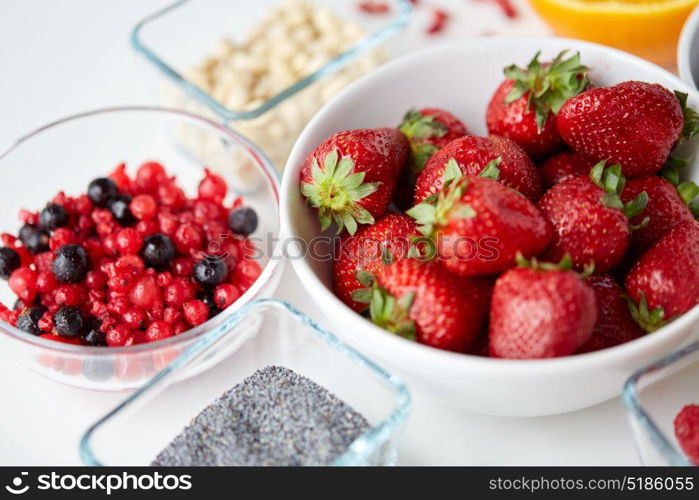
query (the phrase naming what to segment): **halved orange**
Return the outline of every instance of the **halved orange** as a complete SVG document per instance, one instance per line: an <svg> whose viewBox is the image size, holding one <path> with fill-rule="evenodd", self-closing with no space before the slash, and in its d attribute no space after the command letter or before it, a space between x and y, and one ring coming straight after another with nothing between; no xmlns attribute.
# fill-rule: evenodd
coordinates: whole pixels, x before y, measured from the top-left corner
<svg viewBox="0 0 699 500"><path fill-rule="evenodd" d="M699 0L530 0L533 7L558 35L591 41L615 47L630 52L667 67L672 67L675 63L677 41L684 22Z"/></svg>

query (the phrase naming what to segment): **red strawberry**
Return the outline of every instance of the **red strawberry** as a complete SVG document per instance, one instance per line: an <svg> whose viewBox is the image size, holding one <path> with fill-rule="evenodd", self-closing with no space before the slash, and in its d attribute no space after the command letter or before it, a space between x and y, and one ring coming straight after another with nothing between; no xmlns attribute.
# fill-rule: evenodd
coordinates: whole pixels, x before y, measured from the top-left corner
<svg viewBox="0 0 699 500"><path fill-rule="evenodd" d="M369 309L372 322L394 333L430 346L451 351L462 351L476 338L487 313L487 297L490 286L487 280L461 278L450 273L437 262L426 262L413 259L405 259L388 264L378 273L375 286L365 290L364 300L371 300Z"/></svg>
<svg viewBox="0 0 699 500"><path fill-rule="evenodd" d="M551 237L551 227L534 204L513 190L490 178L469 176L461 177L459 167L452 160L447 167L445 174L447 182L435 202L430 201L420 204L407 212L421 224L420 231L435 240L438 256L448 270L464 276L475 276L499 273L515 265L515 260L518 252L529 258L546 249Z"/></svg>
<svg viewBox="0 0 699 500"><path fill-rule="evenodd" d="M444 183L444 173L447 163L452 159L456 161L464 175L477 175L481 172L493 161L497 161L500 172L499 180L507 186L518 191L531 200L536 200L541 194L541 183L538 172L524 151L514 142L506 138L495 136L488 138L473 136L465 136L453 141L431 157L417 181L415 196L415 204L419 203L440 191Z"/></svg>
<svg viewBox="0 0 699 500"><path fill-rule="evenodd" d="M574 272L567 270L568 264L563 262L558 266L533 262L531 267L520 267L507 271L498 278L494 287L490 311L489 348L490 356L513 359L534 359L566 356L574 353L591 338L597 315L597 306L594 292Z"/></svg>
<svg viewBox="0 0 699 500"><path fill-rule="evenodd" d="M399 180L394 201L399 208L406 209L412 206L414 194L415 184L427 161L433 154L453 140L467 134L466 126L457 118L446 110L435 108L425 108L418 110L410 110L404 117L398 128L409 140L411 148L411 157L408 165Z"/></svg>
<svg viewBox="0 0 699 500"><path fill-rule="evenodd" d="M426 108L418 110L411 110L404 117L402 122L398 128L409 140L412 152L411 162L413 167L412 172L415 178L419 175L428 159L435 153L452 141L467 134L467 128L460 120L446 110L435 108Z"/></svg>
<svg viewBox="0 0 699 500"><path fill-rule="evenodd" d="M413 220L409 217L396 214L387 214L377 221L374 225L361 227L355 235L344 235L336 249L336 254L333 273L335 294L345 303L356 311L360 311L366 308L366 304L352 301L352 292L366 287L366 283L362 284L357 277L358 271L373 275L377 274L388 260L399 260L407 256L411 244L410 237L417 235L416 227Z"/></svg>
<svg viewBox="0 0 699 500"><path fill-rule="evenodd" d="M624 289L609 274L600 274L587 277L586 282L594 291L598 308L598 315L591 338L577 352L582 353L595 351L619 345L641 337L645 333L634 320L630 312Z"/></svg>
<svg viewBox="0 0 699 500"><path fill-rule="evenodd" d="M595 88L571 98L562 105L557 118L557 127L562 139L577 152L598 161L603 160L621 164L625 177L636 178L651 175L659 171L668 159L671 151L682 135L685 122L683 115L683 106L679 98L660 85L634 81L629 81L612 86ZM691 135L694 128L692 111L687 109L687 135Z"/></svg>
<svg viewBox="0 0 699 500"><path fill-rule="evenodd" d="M302 169L300 178L302 194L308 199L309 205L318 208L322 230L326 229L334 220L340 233L345 227L350 234L356 233L358 224L373 224L376 218L384 214L392 198L396 183L408 156L409 146L407 139L396 129L381 128L344 131L332 136L319 145L307 158Z"/></svg>
<svg viewBox="0 0 699 500"><path fill-rule="evenodd" d="M631 234L631 227L627 217L633 217L642 212L648 195L641 194L633 201L625 205L620 201L619 194L625 183L619 164L604 169L604 162L600 162L592 170L590 176L579 176L568 179L550 189L539 202L539 207L554 227L554 234L551 244L545 255L547 260L558 261L566 254L570 254L575 268L581 270L592 264L596 272L606 272L621 261L629 245Z"/></svg>
<svg viewBox="0 0 699 500"><path fill-rule="evenodd" d="M580 175L588 175L595 163L591 160L583 156L571 151L565 151L550 157L539 166L539 170L544 188L548 190L553 186L569 178Z"/></svg>
<svg viewBox="0 0 699 500"><path fill-rule="evenodd" d="M563 144L556 127L556 115L565 101L583 91L588 84L587 68L580 64L579 54L564 60L565 51L559 54L551 63L540 64L538 60L540 53L536 54L526 69L512 65L504 69L506 80L499 86L488 105L486 119L489 133L507 137L518 143L531 157L538 158L549 155Z"/></svg>
<svg viewBox="0 0 699 500"><path fill-rule="evenodd" d="M625 280L625 287L635 303L631 303L633 316L641 326L648 331L652 331L662 326L669 321L693 308L699 301L699 221L690 221L679 224L664 235L657 243L644 253L631 269Z"/></svg>
<svg viewBox="0 0 699 500"><path fill-rule="evenodd" d="M687 204L699 194L699 187L692 182L685 182L676 187L666 180L657 176L652 176L641 179L628 180L621 194L622 202L629 202L642 192L646 192L648 196L648 201L646 208L642 214L630 219L631 224L641 226L632 233L632 246L637 255L649 248L654 244L669 230L681 223L694 220L694 217ZM642 222L646 217L648 221L644 226ZM682 196L688 198L683 200Z"/></svg>
<svg viewBox="0 0 699 500"><path fill-rule="evenodd" d="M685 406L677 415L674 421L674 429L676 438L680 446L691 462L699 467L699 405L693 404Z"/></svg>

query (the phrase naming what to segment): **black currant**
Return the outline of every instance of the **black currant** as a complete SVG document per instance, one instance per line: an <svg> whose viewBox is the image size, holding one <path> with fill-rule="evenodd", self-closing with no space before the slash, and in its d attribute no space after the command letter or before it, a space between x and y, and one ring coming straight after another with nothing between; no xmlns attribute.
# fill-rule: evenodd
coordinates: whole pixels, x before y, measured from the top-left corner
<svg viewBox="0 0 699 500"><path fill-rule="evenodd" d="M124 194L118 194L109 199L109 209L116 220L123 226L127 226L137 221L129 208L130 203L132 199L131 196Z"/></svg>
<svg viewBox="0 0 699 500"><path fill-rule="evenodd" d="M57 280L63 283L72 284L78 283L84 280L89 268L89 258L87 253L82 246L74 244L69 244L61 247L57 250L51 268Z"/></svg>
<svg viewBox="0 0 699 500"><path fill-rule="evenodd" d="M246 207L239 207L231 212L228 219L228 225L232 232L246 236L253 233L257 229L258 223L258 217L256 213L252 208Z"/></svg>
<svg viewBox="0 0 699 500"><path fill-rule="evenodd" d="M176 249L174 244L168 236L160 233L155 233L145 238L141 252L141 256L146 264L148 266L160 271L165 269L176 255Z"/></svg>
<svg viewBox="0 0 699 500"><path fill-rule="evenodd" d="M4 279L8 279L12 272L21 266L21 260L18 253L14 250L8 247L2 247L0 250L0 278Z"/></svg>
<svg viewBox="0 0 699 500"><path fill-rule="evenodd" d="M110 200L113 197L118 194L118 188L116 184L112 179L106 178L97 178L90 183L87 190L87 195L94 205L101 207L107 207Z"/></svg>
<svg viewBox="0 0 699 500"><path fill-rule="evenodd" d="M44 231L34 226L26 224L19 230L19 238L30 253L37 254L49 250L49 235Z"/></svg>
<svg viewBox="0 0 699 500"><path fill-rule="evenodd" d="M63 206L56 204L48 204L41 212L39 216L39 227L44 230L49 232L61 227L63 227L67 225L69 221L69 216Z"/></svg>
<svg viewBox="0 0 699 500"><path fill-rule="evenodd" d="M38 325L39 321L46 312L46 308L40 305L39 305L26 308L21 312L17 320L17 327L23 331L37 335L42 333Z"/></svg>
<svg viewBox="0 0 699 500"><path fill-rule="evenodd" d="M69 306L64 306L57 310L53 318L55 331L60 335L66 337L74 337L78 336L83 332L84 326L84 321L82 315L77 307Z"/></svg>
<svg viewBox="0 0 699 500"><path fill-rule="evenodd" d="M224 260L218 259L208 259L204 258L196 263L193 270L193 278L198 284L204 287L215 287L224 281L228 273L228 268Z"/></svg>

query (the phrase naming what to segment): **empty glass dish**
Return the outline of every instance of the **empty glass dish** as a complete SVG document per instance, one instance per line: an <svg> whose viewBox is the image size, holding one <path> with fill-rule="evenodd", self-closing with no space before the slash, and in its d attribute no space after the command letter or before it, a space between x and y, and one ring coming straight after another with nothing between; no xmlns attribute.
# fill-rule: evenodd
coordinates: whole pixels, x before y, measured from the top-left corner
<svg viewBox="0 0 699 500"><path fill-rule="evenodd" d="M331 465L387 465L395 463L398 437L409 411L410 395L405 385L397 378L340 340L290 304L279 299L269 298L254 301L242 308L184 352L145 385L88 429L81 441L81 457L88 465L148 465L169 442L200 412L226 391L258 370L271 365L286 367L326 388L365 417L371 425L370 429L355 440L343 454L335 459ZM218 368L214 377L200 377L177 383L180 373L221 349L231 354Z"/></svg>
<svg viewBox="0 0 699 500"><path fill-rule="evenodd" d="M623 398L632 426L638 451L644 465L663 465L682 466L692 465L681 449L675 437L673 423L676 416L685 405L692 404L699 404L699 343L695 343L636 372L625 384Z"/></svg>

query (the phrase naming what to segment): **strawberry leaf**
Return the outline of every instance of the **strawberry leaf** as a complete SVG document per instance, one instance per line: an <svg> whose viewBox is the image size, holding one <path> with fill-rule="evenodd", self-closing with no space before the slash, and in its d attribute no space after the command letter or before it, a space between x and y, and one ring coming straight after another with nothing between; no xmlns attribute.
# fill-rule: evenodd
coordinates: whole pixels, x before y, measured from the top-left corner
<svg viewBox="0 0 699 500"><path fill-rule="evenodd" d="M432 138L440 138L444 136L448 133L448 127L442 122L437 120L435 115L424 115L418 111L410 109L404 117L402 123L397 128L412 141L419 142L423 142Z"/></svg>
<svg viewBox="0 0 699 500"><path fill-rule="evenodd" d="M699 132L699 114L687 105L688 94L679 91L675 91L675 94L679 101L683 113L684 121L684 125L681 138L684 139L690 139Z"/></svg>
<svg viewBox="0 0 699 500"><path fill-rule="evenodd" d="M635 217L640 214L644 211L649 199L647 192L643 191L636 196L633 200L623 205L623 211L627 218L631 218Z"/></svg>
<svg viewBox="0 0 699 500"><path fill-rule="evenodd" d="M602 182L602 178L605 168L606 160L602 160L593 166L590 173L590 177L593 182L599 187L604 189L604 186Z"/></svg>
<svg viewBox="0 0 699 500"><path fill-rule="evenodd" d="M375 279L375 275L369 272L363 270L359 270L355 272L355 276L360 283L366 287L370 287L374 285Z"/></svg>
<svg viewBox="0 0 699 500"><path fill-rule="evenodd" d="M499 166L502 162L502 157L498 157L490 162L486 166L478 175L480 177L489 178L494 180L498 180L500 172Z"/></svg>
<svg viewBox="0 0 699 500"><path fill-rule="evenodd" d="M459 180L463 175L461 169L458 163L454 158L450 158L446 164L444 172L443 177L445 184L450 181Z"/></svg>
<svg viewBox="0 0 699 500"><path fill-rule="evenodd" d="M686 181L677 185L677 189L678 193L682 199L686 204L690 204L699 194L699 186L695 183L691 181Z"/></svg>
<svg viewBox="0 0 699 500"><path fill-rule="evenodd" d="M649 310L644 292L639 292L639 297L640 299L638 305L631 297L627 297L629 309L634 320L647 332L652 332L660 328L666 324L664 309L660 307L650 310Z"/></svg>
<svg viewBox="0 0 699 500"><path fill-rule="evenodd" d="M541 52L537 52L525 70L514 65L510 65L504 69L505 76L514 82L512 88L506 97L505 102L510 103L527 95L527 105L529 110L534 109L538 131L541 131L550 113L557 114L564 102L583 91L589 83L587 75L588 68L580 63L580 57L578 53L567 59L563 58L567 51L562 51L548 64L541 64L538 59Z"/></svg>
<svg viewBox="0 0 699 500"><path fill-rule="evenodd" d="M359 224L374 224L374 219L370 212L360 205L360 201L374 193L379 188L380 182L365 183L365 172L353 172L355 165L354 161L349 157L340 158L337 150L333 150L323 157L322 168L315 156L311 163L311 173L312 183L306 182L301 183L300 190L309 205L318 209L322 230L327 229L334 221L338 229L338 234L345 229L352 235L356 232Z"/></svg>
<svg viewBox="0 0 699 500"><path fill-rule="evenodd" d="M380 287L376 287L373 292L369 309L371 320L378 326L407 339L415 341L417 338L415 325L408 315L413 304L415 295L414 292L410 292L396 299L386 290Z"/></svg>

